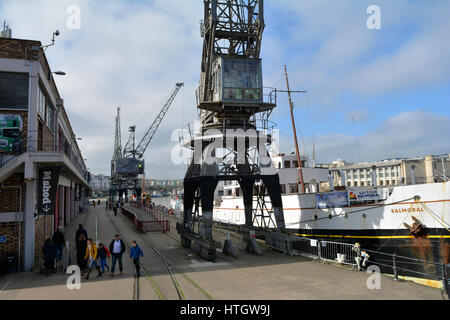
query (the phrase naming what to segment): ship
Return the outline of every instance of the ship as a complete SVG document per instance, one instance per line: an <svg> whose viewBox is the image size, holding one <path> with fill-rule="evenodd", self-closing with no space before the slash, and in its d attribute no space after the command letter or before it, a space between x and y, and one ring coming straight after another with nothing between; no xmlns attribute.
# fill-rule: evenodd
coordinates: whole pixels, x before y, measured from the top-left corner
<svg viewBox="0 0 450 320"><path fill-rule="evenodd" d="M401 165L408 167L420 166L429 167L424 159L398 160L387 160L379 163L380 168L384 162L396 169L396 178L390 178L389 185L380 185L382 181L376 175L378 169L370 163L366 164L368 174L365 183L356 187L345 179L349 177L341 168L328 165L310 165L307 157L302 157L300 169L296 155L277 154L272 156L272 160L279 173L286 231L294 235L319 240L359 244L364 248L373 252L380 252L440 263L449 264L450 248L450 182L445 179L421 179L409 176L405 179L402 175ZM220 224L245 225L244 203L240 187L237 182L226 182L221 187L214 211L214 221ZM270 217L271 209L270 198L266 197L265 202L268 215L263 222L261 217L255 219L255 224L267 228L276 228L275 219ZM439 270L432 271L426 270L427 266L415 266L417 273L426 271L439 273ZM299 182L303 177L305 190L301 190ZM448 155L444 165L450 164L450 156ZM336 181L336 176L342 176L340 180ZM432 172L437 170L431 166ZM363 165L360 171L365 170Z"/></svg>

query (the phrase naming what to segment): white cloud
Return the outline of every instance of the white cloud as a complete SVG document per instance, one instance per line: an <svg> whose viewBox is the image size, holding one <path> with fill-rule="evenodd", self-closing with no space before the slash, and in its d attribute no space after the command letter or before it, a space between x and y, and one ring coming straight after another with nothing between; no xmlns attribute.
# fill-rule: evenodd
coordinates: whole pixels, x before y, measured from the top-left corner
<svg viewBox="0 0 450 320"><path fill-rule="evenodd" d="M348 161L373 161L391 158L425 156L423 155L441 154L450 152L450 118L446 116L442 116L420 110L401 113L388 119L378 126L363 136L357 136L357 140L351 135L336 133L324 135L318 135L315 140L317 158L319 162L330 162L337 159L344 159ZM310 138L305 141L308 148L313 144ZM311 156L311 149L307 149L307 153ZM284 141L290 141L288 137Z"/></svg>
<svg viewBox="0 0 450 320"><path fill-rule="evenodd" d="M67 72L67 77L56 78L75 132L82 139L80 146L91 170L95 173L108 173L113 150L114 118L117 105L122 107L122 136L125 144L128 127L141 120L144 114L150 114L138 126L138 138L153 119L176 82L185 81L186 87L180 93L146 154L149 176L174 178L183 176L186 167L175 166L168 160L174 143L169 139L174 130L197 118L195 91L199 79L202 45L198 23L203 17L203 3L199 0L114 1L70 0L0 0L0 14L12 25L14 37L40 40L45 43L49 42L53 31L58 28L62 31L55 46L48 49L47 54L52 67ZM424 86L431 86L450 80L450 45L445 40L450 26L446 15L450 10L449 1L438 1L432 6L426 1L378 1L382 9L383 28L382 32L368 31L366 27L366 8L373 1L302 1L283 0L266 2L274 11L266 10L267 29L263 43L264 68L266 75L265 85L283 85L282 66L287 63L294 79L299 79L310 92L310 104L314 106L315 112L329 111L329 101L334 101L340 111L354 116L355 106L342 106L337 98L345 90L366 98L400 90L416 90ZM376 129L361 139L361 153L365 160L383 155L377 148L366 147L365 139L383 141L381 145L401 155L423 154L448 150L448 132L442 140L436 130L446 131L442 123L448 124L448 119L427 113L412 112L409 119L407 113L386 121L385 127ZM316 151L323 161L354 156L354 137L339 133L319 136ZM74 4L81 7L81 30L66 29L67 7ZM412 120L421 116L426 123L414 123L415 131L410 131ZM289 117L286 110L277 109L275 116ZM287 27L288 34L279 34L276 25ZM383 130L395 134L383 136ZM306 147L310 149L311 144L305 140ZM355 116L356 122L365 120ZM394 131L402 126L403 132ZM402 34L415 36L402 38Z"/></svg>

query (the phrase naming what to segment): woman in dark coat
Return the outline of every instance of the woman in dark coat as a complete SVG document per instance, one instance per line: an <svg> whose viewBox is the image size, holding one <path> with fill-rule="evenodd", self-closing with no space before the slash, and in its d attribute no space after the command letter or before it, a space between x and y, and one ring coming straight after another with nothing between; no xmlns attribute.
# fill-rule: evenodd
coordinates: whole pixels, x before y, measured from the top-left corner
<svg viewBox="0 0 450 320"><path fill-rule="evenodd" d="M84 259L86 251L87 245L87 240L83 232L78 238L76 243L77 257L77 265L81 268L79 269L83 271L86 267L86 260Z"/></svg>

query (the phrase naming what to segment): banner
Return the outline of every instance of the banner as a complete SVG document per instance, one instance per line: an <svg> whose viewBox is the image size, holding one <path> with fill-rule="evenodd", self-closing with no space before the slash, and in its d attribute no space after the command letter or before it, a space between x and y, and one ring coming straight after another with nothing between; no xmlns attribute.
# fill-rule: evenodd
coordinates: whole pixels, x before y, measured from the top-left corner
<svg viewBox="0 0 450 320"><path fill-rule="evenodd" d="M19 153L23 151L23 120L21 116L17 114L0 114L0 153Z"/></svg>
<svg viewBox="0 0 450 320"><path fill-rule="evenodd" d="M331 193L317 194L316 195L316 205L318 209L335 208L340 207L344 207L348 206L348 193L346 192L329 192Z"/></svg>
<svg viewBox="0 0 450 320"><path fill-rule="evenodd" d="M59 179L60 167L44 167L39 169L39 176L38 181L39 185L38 190L38 215L55 215L55 209L56 195Z"/></svg>
<svg viewBox="0 0 450 320"><path fill-rule="evenodd" d="M80 201L81 199L81 194L82 190L81 189L81 184L76 184L75 187L75 201Z"/></svg>
<svg viewBox="0 0 450 320"><path fill-rule="evenodd" d="M389 195L388 193L388 189L374 189L372 190L365 190L351 191L350 194L350 200L352 201L359 202L370 201L385 200L387 199Z"/></svg>

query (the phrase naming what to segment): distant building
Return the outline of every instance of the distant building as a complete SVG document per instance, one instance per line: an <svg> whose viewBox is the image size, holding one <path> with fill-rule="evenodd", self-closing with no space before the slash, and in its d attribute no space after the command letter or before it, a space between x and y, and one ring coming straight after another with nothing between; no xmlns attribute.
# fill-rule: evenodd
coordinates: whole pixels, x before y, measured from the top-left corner
<svg viewBox="0 0 450 320"><path fill-rule="evenodd" d="M450 154L435 156L428 156L416 158L392 159L374 162L350 163L341 160L337 160L330 164L329 168L333 176L335 186L360 187L366 187L373 186L373 181L375 181L377 186L392 186L421 184L445 181L450 174Z"/></svg>
<svg viewBox="0 0 450 320"><path fill-rule="evenodd" d="M153 179L149 179L151 180L147 180L147 186L151 188L153 187L164 188L176 188L183 187L183 180L175 180L171 179L165 180Z"/></svg>
<svg viewBox="0 0 450 320"><path fill-rule="evenodd" d="M95 175L91 174L91 180L89 184L91 188L93 191L102 192L109 192L111 179L110 180L110 176L102 175L104 174Z"/></svg>

